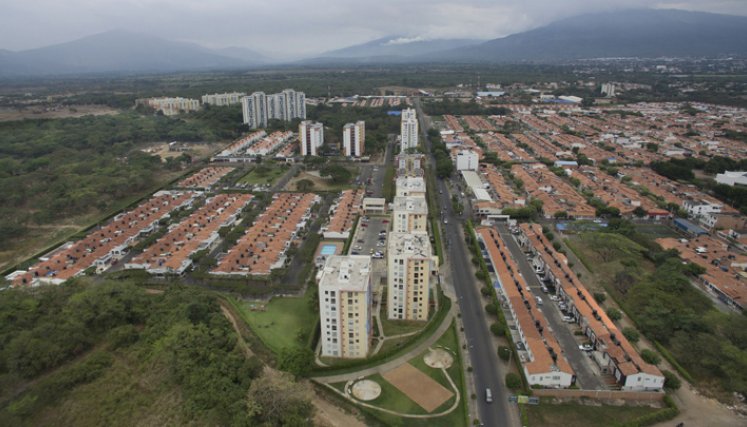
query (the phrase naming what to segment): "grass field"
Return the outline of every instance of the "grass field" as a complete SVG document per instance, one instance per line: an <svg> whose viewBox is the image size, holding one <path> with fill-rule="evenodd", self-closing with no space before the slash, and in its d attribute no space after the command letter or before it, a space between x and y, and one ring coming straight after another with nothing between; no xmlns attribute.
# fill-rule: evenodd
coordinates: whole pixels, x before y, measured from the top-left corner
<svg viewBox="0 0 747 427"><path fill-rule="evenodd" d="M264 311L252 310L252 304L244 302L239 305L243 316L253 331L269 349L276 353L287 347L301 347L306 344L306 339L316 325L315 314L311 308L309 300L311 296L308 292L304 297L275 297L266 305Z"/></svg>
<svg viewBox="0 0 747 427"><path fill-rule="evenodd" d="M239 184L246 184L250 185L267 184L271 185L285 173L288 169L288 167L284 165L268 164L263 163L255 167L236 182Z"/></svg>
<svg viewBox="0 0 747 427"><path fill-rule="evenodd" d="M521 408L528 414L528 427L564 427L568 426L581 427L605 427L617 425L660 410L661 409L644 406L637 407L631 406L611 406L607 405L595 406L568 403L560 404L543 403L539 405L525 405Z"/></svg>
<svg viewBox="0 0 747 427"><path fill-rule="evenodd" d="M595 280L601 284L610 284L616 274L623 271L639 277L654 270L654 265L643 256L644 248L631 240L618 234L608 233L589 232L571 236L564 241L589 271L595 275Z"/></svg>

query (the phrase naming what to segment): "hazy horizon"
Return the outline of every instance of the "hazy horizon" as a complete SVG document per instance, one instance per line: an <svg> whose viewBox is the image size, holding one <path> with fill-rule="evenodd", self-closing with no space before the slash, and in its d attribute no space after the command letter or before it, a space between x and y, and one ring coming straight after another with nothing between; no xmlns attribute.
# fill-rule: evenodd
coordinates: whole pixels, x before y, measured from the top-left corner
<svg viewBox="0 0 747 427"><path fill-rule="evenodd" d="M590 3L582 0L555 2L547 0L528 0L519 4L503 0L469 0L456 4L442 0L414 0L406 3L384 0L374 3L357 0L330 0L310 8L308 2L285 1L269 4L253 0L222 0L208 3L194 0L152 0L96 1L74 0L63 2L41 0L32 2L2 1L0 20L0 48L15 51L30 49L66 42L104 32L118 29L153 35L167 39L196 43L209 48L241 47L251 49L275 58L312 55L397 34L407 41L455 38L492 39L531 29L564 18L585 13L637 8L663 8L737 15L747 15L747 2L738 0L659 2L653 4L644 0L607 0ZM44 31L28 31L43 25Z"/></svg>

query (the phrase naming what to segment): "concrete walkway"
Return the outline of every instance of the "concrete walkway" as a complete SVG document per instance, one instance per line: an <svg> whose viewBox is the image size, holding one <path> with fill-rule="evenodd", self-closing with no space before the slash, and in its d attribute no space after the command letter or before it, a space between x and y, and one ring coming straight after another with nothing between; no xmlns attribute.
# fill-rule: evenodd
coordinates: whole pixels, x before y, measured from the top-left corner
<svg viewBox="0 0 747 427"><path fill-rule="evenodd" d="M313 380L323 384L342 382L372 375L384 373L401 365L424 352L436 342L449 328L455 316L456 310L456 304L452 304L450 310L436 330L426 339L415 347L395 359L376 366L349 373L334 375L312 377Z"/></svg>

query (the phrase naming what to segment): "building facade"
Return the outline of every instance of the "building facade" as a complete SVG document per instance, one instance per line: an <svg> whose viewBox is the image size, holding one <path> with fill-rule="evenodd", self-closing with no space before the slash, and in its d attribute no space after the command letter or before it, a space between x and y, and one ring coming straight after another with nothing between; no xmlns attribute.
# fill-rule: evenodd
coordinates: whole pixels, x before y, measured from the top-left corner
<svg viewBox="0 0 747 427"><path fill-rule="evenodd" d="M235 92L230 93L214 94L207 94L202 96L201 100L203 105L204 104L216 106L225 106L237 104L241 103L241 98L247 95L245 93Z"/></svg>
<svg viewBox="0 0 747 427"><path fill-rule="evenodd" d="M247 125L252 129L263 127L267 127L267 122L268 118L267 111L267 95L263 92L254 92L251 95L241 98L243 117L243 123Z"/></svg>
<svg viewBox="0 0 747 427"><path fill-rule="evenodd" d="M343 154L347 157L359 157L363 156L365 145L365 121L358 121L355 123L348 123L343 126Z"/></svg>
<svg viewBox="0 0 747 427"><path fill-rule="evenodd" d="M479 167L479 154L472 150L462 150L457 153L456 158L456 170L461 171L466 170L477 171Z"/></svg>
<svg viewBox="0 0 747 427"><path fill-rule="evenodd" d="M393 232L407 233L408 232L427 232L428 212L427 202L424 196L402 196L394 198L392 209L392 227Z"/></svg>
<svg viewBox="0 0 747 427"><path fill-rule="evenodd" d="M170 116L200 110L200 101L193 99L178 97L160 97L158 98L150 98L138 100L137 104L147 105L157 111L161 111L166 116Z"/></svg>
<svg viewBox="0 0 747 427"><path fill-rule="evenodd" d="M367 356L372 335L371 321L372 307L371 256L353 255L346 256L334 255L328 257L323 268L319 274L319 300L322 352L322 356L344 358L363 358Z"/></svg>
<svg viewBox="0 0 747 427"><path fill-rule="evenodd" d="M323 124L319 122L313 122L309 120L304 120L299 125L299 135L300 151L302 156L318 156L318 148L322 146L324 141L324 133Z"/></svg>
<svg viewBox="0 0 747 427"><path fill-rule="evenodd" d="M416 148L418 145L418 125L416 113L414 109L409 108L402 111L401 120L401 151L404 152L412 148Z"/></svg>
<svg viewBox="0 0 747 427"><path fill-rule="evenodd" d="M387 259L388 274L387 279L387 298L388 318L398 320L414 320L423 321L428 320L431 281L438 264L437 258L432 255L430 242L428 234L424 232L404 233L392 232L389 236Z"/></svg>

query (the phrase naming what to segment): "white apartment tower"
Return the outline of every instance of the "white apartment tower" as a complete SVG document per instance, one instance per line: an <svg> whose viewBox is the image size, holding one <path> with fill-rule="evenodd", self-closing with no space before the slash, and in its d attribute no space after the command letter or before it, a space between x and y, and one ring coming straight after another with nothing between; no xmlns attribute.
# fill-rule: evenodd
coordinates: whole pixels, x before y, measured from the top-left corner
<svg viewBox="0 0 747 427"><path fill-rule="evenodd" d="M319 300L322 352L322 356L345 358L363 358L367 356L372 335L371 319L372 307L371 257L362 255L335 256L328 257L319 276Z"/></svg>
<svg viewBox="0 0 747 427"><path fill-rule="evenodd" d="M317 151L319 147L321 147L324 141L324 135L323 124L319 122L313 122L309 120L304 120L299 125L299 139L301 155L304 156L318 156Z"/></svg>
<svg viewBox="0 0 747 427"><path fill-rule="evenodd" d="M601 86L601 92L605 94L605 96L609 98L617 96L616 95L616 88L614 83L603 83Z"/></svg>
<svg viewBox="0 0 747 427"><path fill-rule="evenodd" d="M438 264L437 258L432 255L430 242L428 234L424 232L406 233L398 233L394 232L389 235L387 266L388 270L387 281L387 298L388 318L398 320L415 320L424 321L428 319L431 277Z"/></svg>
<svg viewBox="0 0 747 427"><path fill-rule="evenodd" d="M243 117L243 123L248 125L252 129L263 127L267 127L268 114L267 113L267 98L264 92L255 92L248 96L241 98Z"/></svg>
<svg viewBox="0 0 747 427"><path fill-rule="evenodd" d="M358 121L355 123L348 123L343 126L343 152L346 157L360 157L363 155L365 146L365 121Z"/></svg>
<svg viewBox="0 0 747 427"><path fill-rule="evenodd" d="M404 152L410 148L414 148L418 146L418 123L415 109L410 108L402 110L401 121L401 151Z"/></svg>
<svg viewBox="0 0 747 427"><path fill-rule="evenodd" d="M201 100L203 104L218 106L226 106L241 103L241 99L247 94L236 92L231 93L213 94L207 94L202 96Z"/></svg>
<svg viewBox="0 0 747 427"><path fill-rule="evenodd" d="M392 205L392 231L401 233L416 232L427 232L428 214L428 208L426 199L422 193L409 196L395 196ZM397 191L401 191L398 187Z"/></svg>

